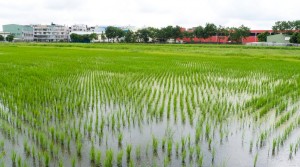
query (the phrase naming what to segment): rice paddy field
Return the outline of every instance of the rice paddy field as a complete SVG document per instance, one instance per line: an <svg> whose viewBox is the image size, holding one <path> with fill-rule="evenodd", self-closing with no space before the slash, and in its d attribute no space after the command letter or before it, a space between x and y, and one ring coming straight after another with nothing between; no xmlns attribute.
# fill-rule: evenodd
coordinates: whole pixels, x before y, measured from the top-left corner
<svg viewBox="0 0 300 167"><path fill-rule="evenodd" d="M178 167L182 166L225 167L253 167L300 166L300 160L300 69L300 48L234 46L222 45L164 45L122 44L0 44L0 167L57 167L81 167L92 166L96 167L145 166L163 166Z"/></svg>

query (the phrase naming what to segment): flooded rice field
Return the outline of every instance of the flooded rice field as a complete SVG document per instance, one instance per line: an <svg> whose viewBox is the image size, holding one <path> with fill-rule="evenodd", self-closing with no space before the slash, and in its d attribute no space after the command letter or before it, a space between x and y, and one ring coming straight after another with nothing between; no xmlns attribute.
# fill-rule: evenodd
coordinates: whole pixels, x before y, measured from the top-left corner
<svg viewBox="0 0 300 167"><path fill-rule="evenodd" d="M6 59L0 59L2 65L0 96L0 166L101 166L170 166L174 167L187 166L235 166L258 166L300 166L300 156L298 152L300 145L300 79L299 75L300 67L298 62L294 62L249 58L245 59L237 57L229 58L221 55L214 57L193 55L183 56L175 54L165 55L157 53L138 53L95 50L79 50L63 49L58 52L55 48L45 48L47 52L41 51L36 48L20 47L24 54L21 61L9 62L14 59L11 48L1 49L2 56L8 55ZM36 59L35 55L40 55L43 59Z"/></svg>

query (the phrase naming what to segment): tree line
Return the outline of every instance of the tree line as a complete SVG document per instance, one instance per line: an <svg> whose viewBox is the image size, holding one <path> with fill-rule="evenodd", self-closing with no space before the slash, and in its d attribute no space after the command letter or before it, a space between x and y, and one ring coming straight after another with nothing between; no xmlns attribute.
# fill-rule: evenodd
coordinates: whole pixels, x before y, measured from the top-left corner
<svg viewBox="0 0 300 167"><path fill-rule="evenodd" d="M98 35L96 33L88 34L81 35L74 33L73 32L70 36L71 41L77 43L89 43L94 39L98 39Z"/></svg>
<svg viewBox="0 0 300 167"><path fill-rule="evenodd" d="M250 28L243 25L239 27L225 27L221 26L217 27L216 24L208 23L204 26L199 26L195 27L191 30L183 31L180 26L169 26L161 28L148 27L137 30L139 31L134 32L130 30L124 31L118 27L110 26L106 27L105 36L101 35L102 40L108 39L108 41L115 42L122 42L131 43L140 42L144 43L153 42L165 43L169 40L173 40L175 43L177 39L189 38L192 43L194 38L198 38L207 39L213 36L217 36L218 42L222 39L228 38L228 41L236 42L237 43L241 43L243 39L250 35Z"/></svg>

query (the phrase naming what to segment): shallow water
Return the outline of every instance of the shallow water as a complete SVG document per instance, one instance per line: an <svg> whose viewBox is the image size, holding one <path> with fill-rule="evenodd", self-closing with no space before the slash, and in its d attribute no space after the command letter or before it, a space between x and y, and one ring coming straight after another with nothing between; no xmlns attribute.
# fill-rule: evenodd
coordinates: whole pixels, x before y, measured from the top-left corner
<svg viewBox="0 0 300 167"><path fill-rule="evenodd" d="M239 118L237 114L248 109L243 108L246 102L255 97L264 96L267 91L261 91L251 92L247 89L236 93L226 86L215 86L220 82L231 80L231 78L209 76L203 78L209 82L201 85L189 85L181 80L192 80L194 76L190 78L181 76L173 80L156 79L152 82L141 81L131 86L127 89L137 89L142 91L150 91L149 98L145 96L139 97L140 94L124 95L128 101L123 101L122 96L116 96L110 94L114 90L98 90L85 85L97 84L97 75L111 77L123 78L125 76L108 72L100 72L95 74L80 76L78 80L81 97L75 97L76 100L85 97L87 102L81 109L83 114L78 114L59 124L58 131L73 123L82 136L82 145L81 156L76 156L76 143L72 135L71 146L69 150L59 144L55 144L59 149L57 157L51 160L50 166L57 166L59 159L63 160L65 166L71 166L71 160L75 156L77 166L94 166L90 162L90 151L93 139L96 150L102 152L102 165L106 157L105 153L107 149L112 149L114 153L114 166L116 166L116 155L122 149L124 153L122 160L123 166L129 166L126 157L126 146L132 145L131 156L137 166L164 166L164 160L168 157L167 148L162 149L162 141L168 139L172 140L172 150L169 166L198 166L195 150L190 157L190 151L199 147L203 156L203 166L254 166L254 156L258 155L257 166L296 166L300 164L299 154L294 154L290 159L289 150L289 145L296 142L300 135L299 126L294 129L273 157L272 154L272 139L279 136L300 115L299 102L290 104L286 112L296 106L297 112L291 119L269 134L262 147L259 146L259 135L266 130L272 129L274 123L277 119L275 115L275 109L271 109L264 118L254 121L255 113ZM5 137L4 132L0 131L0 141L4 139L6 154L2 160L6 166L12 166L11 154L13 149L29 166L42 166L43 162L39 162L36 157L35 161L31 156L27 157L24 150L24 140L29 138L29 144L37 147L33 140L28 137L28 124L24 123L27 127L21 131L16 131L15 143L10 139ZM8 119L2 118L0 123L1 127L5 123L13 127L15 123L11 123L10 118L15 117L9 112L9 108L0 102L1 112L8 114ZM255 83L255 79L250 81L250 85L259 85L265 82L271 82L266 87L271 85L271 91L282 84L280 80L271 81L266 77L262 77L261 82ZM123 114L125 119L118 131L117 125L112 131L111 119ZM102 139L95 129L97 116L99 120L104 119L105 123ZM159 142L156 156L153 152L152 139L153 135ZM197 124L201 129L201 141L196 144L195 139ZM88 124L92 119L92 131L90 136L83 127ZM118 147L118 133L123 133L122 147ZM136 149L139 145L141 149L141 158L137 161L136 154ZM217 117L218 113L228 113L220 123ZM188 114L189 106L194 114L190 121ZM181 150L186 151L186 157L183 163ZM209 137L205 138L206 128L210 127ZM176 143L180 143L178 157L176 153ZM182 150L181 139L185 139L186 143ZM172 81L172 86L168 87L164 84ZM223 138L219 129L222 124ZM253 142L252 153L250 149L251 140ZM109 85L112 78L105 80ZM169 109L170 113L170 118L166 117ZM239 80L233 80L232 83L239 83ZM118 119L115 124L120 123L122 119ZM72 97L66 101L72 103ZM211 150L209 146L209 139L211 139ZM48 125L55 125L54 120ZM187 139L190 135L190 146ZM67 127L71 132L73 127ZM156 111L163 111L162 115ZM204 120L199 126L202 117ZM45 132L50 139L50 134ZM175 121L175 112L177 115Z"/></svg>

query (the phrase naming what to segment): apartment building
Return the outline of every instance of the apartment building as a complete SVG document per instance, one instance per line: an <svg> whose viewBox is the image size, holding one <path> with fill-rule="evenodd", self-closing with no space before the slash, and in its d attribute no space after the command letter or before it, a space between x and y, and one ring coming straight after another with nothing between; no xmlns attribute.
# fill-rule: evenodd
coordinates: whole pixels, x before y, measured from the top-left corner
<svg viewBox="0 0 300 167"><path fill-rule="evenodd" d="M76 25L72 25L70 28L69 26L69 30L70 34L72 32L87 32L88 30L88 26L83 24L75 24Z"/></svg>
<svg viewBox="0 0 300 167"><path fill-rule="evenodd" d="M33 28L34 41L39 42L56 42L65 41L69 41L69 29L67 26L54 24L53 23L50 25L31 25Z"/></svg>
<svg viewBox="0 0 300 167"><path fill-rule="evenodd" d="M69 28L70 35L71 33L80 32L87 32L87 34L91 33L102 34L100 33L105 33L105 30L107 26L90 26L82 24L77 24L73 25L70 27Z"/></svg>

